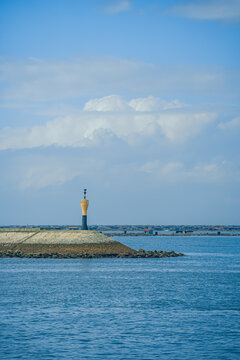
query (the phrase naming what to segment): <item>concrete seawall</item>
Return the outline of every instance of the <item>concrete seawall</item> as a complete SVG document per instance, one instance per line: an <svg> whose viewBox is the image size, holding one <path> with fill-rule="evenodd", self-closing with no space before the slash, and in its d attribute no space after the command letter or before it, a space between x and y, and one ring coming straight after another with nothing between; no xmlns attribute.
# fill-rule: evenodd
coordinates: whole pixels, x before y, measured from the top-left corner
<svg viewBox="0 0 240 360"><path fill-rule="evenodd" d="M96 231L72 230L51 230L29 229L13 229L9 232L8 229L1 229L0 234L0 257L39 257L70 258L84 257L88 258L95 257L171 257L180 256L183 254L176 254L173 250L172 252L154 251L137 251L128 247L117 241L103 234Z"/></svg>
<svg viewBox="0 0 240 360"><path fill-rule="evenodd" d="M103 234L96 231L74 230L45 230L35 229L33 230L19 231L17 230L9 232L10 231L0 231L0 244L5 243L20 244L18 243L33 244L74 244L107 243L112 243L117 242Z"/></svg>

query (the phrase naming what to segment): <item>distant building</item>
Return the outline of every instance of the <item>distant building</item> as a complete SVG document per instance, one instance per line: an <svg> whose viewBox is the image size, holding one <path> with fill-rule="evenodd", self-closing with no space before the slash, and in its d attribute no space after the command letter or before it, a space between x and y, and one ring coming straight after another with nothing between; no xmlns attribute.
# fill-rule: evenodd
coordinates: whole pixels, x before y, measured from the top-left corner
<svg viewBox="0 0 240 360"><path fill-rule="evenodd" d="M153 234L153 230L151 229L144 229L145 236L146 235L152 235Z"/></svg>

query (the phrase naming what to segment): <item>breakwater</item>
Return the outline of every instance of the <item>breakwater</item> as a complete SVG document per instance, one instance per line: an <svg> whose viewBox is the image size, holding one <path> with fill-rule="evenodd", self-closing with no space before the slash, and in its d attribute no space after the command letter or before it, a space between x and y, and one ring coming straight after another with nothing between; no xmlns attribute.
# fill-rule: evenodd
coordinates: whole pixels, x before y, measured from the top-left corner
<svg viewBox="0 0 240 360"><path fill-rule="evenodd" d="M183 254L178 254L173 251L168 252L164 251L146 251L141 249L138 251L131 248L115 240L110 237L96 231L90 231L78 230L74 231L70 230L51 230L29 229L13 229L9 231L5 229L1 229L0 234L0 257L17 257L40 258L89 258L112 257L147 258L152 257L157 258L182 256Z"/></svg>

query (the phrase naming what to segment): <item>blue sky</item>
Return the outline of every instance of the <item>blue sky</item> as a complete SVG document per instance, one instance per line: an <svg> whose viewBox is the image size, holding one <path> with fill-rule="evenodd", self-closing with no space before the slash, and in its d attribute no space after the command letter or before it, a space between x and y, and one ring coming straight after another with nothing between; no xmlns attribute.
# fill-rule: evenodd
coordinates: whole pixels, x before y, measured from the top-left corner
<svg viewBox="0 0 240 360"><path fill-rule="evenodd" d="M239 157L240 105L240 0L167 1L121 0L111 1L53 0L49 1L23 0L2 0L0 4L0 160L2 172L0 179L1 225L22 224L77 224L81 222L80 201L83 188L87 187L90 202L89 224L239 224L240 202L240 161Z"/></svg>

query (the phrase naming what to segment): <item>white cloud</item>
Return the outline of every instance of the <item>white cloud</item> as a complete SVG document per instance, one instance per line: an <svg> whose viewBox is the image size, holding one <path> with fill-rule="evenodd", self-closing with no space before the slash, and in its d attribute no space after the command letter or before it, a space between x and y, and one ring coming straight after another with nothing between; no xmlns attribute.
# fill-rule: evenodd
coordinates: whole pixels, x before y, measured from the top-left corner
<svg viewBox="0 0 240 360"><path fill-rule="evenodd" d="M149 137L157 137L161 140L160 134L171 142L182 141L197 134L207 125L216 119L216 114L212 113L185 112L169 111L149 112L135 111L130 107L126 101L115 95L87 101L84 110L96 110L94 111L82 111L78 113L73 113L66 116L60 116L52 120L41 126L34 126L26 128L5 128L0 131L0 150L31 148L43 146L76 147L82 147L97 146L99 143L99 139L104 138L108 139L110 134L130 144L134 144L137 140ZM129 103L135 103L133 98Z"/></svg>
<svg viewBox="0 0 240 360"><path fill-rule="evenodd" d="M51 186L60 186L76 178L80 178L83 180L87 176L94 177L96 173L100 174L106 171L105 159L103 160L95 155L94 157L89 154L76 154L71 151L71 155L65 154L55 154L53 155L49 154L46 156L43 154L32 154L28 153L23 155L18 155L16 159L7 170L8 174L8 178L13 178L18 187L23 190L31 188L39 189Z"/></svg>
<svg viewBox="0 0 240 360"><path fill-rule="evenodd" d="M106 57L100 58L82 58L63 62L48 62L34 59L30 59L21 62L5 61L0 62L1 97L6 103L14 100L15 104L24 102L41 102L65 99L94 96L97 97L110 93L127 94L125 96L144 97L148 94L156 95L163 94L167 96L178 93L182 96L187 93L208 95L223 95L228 97L232 95L239 94L240 74L238 69L232 71L216 68L206 68L183 66L161 66L122 59ZM143 102L140 107L140 99L138 103L139 108L144 108ZM154 104L158 107L164 106L164 104Z"/></svg>
<svg viewBox="0 0 240 360"><path fill-rule="evenodd" d="M239 128L240 128L240 117L237 117L228 122L223 122L218 125L218 128L222 130L235 130Z"/></svg>
<svg viewBox="0 0 240 360"><path fill-rule="evenodd" d="M185 182L187 181L201 183L214 183L218 181L223 179L225 175L224 167L224 163L198 163L188 169L183 162L173 162L163 163L160 161L156 160L154 161L147 162L140 167L140 171L155 177L159 181L174 183Z"/></svg>
<svg viewBox="0 0 240 360"><path fill-rule="evenodd" d="M132 110L139 112L158 112L163 110L174 109L179 109L184 107L185 105L180 102L180 101L176 99L172 101L168 102L158 97L149 96L145 98L139 98L133 99L128 102L118 95L112 95L90 100L86 103L84 107L84 111L115 111L120 112L118 111L124 112Z"/></svg>
<svg viewBox="0 0 240 360"><path fill-rule="evenodd" d="M61 185L73 179L79 175L79 171L70 171L64 166L59 166L54 162L50 162L45 158L45 164L40 165L38 164L34 166L28 168L24 171L21 172L20 188L27 189L31 187L41 189L39 188L44 188L48 186L53 186Z"/></svg>
<svg viewBox="0 0 240 360"><path fill-rule="evenodd" d="M240 172L236 165L230 162L223 160L215 159L205 162L197 161L191 165L186 165L184 160L177 160L168 161L164 158L157 160L150 160L144 162L131 156L120 158L116 162L116 154L103 152L95 152L94 155L89 152L83 151L71 151L71 153L48 155L47 156L40 152L37 154L24 153L18 156L14 162L6 171L8 179L12 177L14 183L23 190L32 188L39 189L51 186L60 186L77 178L82 183L97 176L103 187L111 187L113 183L121 182L127 186L128 182L136 181L136 178L149 182L149 186L153 185L158 187L162 184L180 184L178 183L212 184L222 182L238 182L240 178Z"/></svg>
<svg viewBox="0 0 240 360"><path fill-rule="evenodd" d="M49 62L33 59L21 62L4 62L0 63L0 81L5 84L2 93L2 98L9 99L35 101L44 101L64 99L86 95L98 94L111 91L115 88L119 88L126 89L129 85L135 88L140 75L144 71L149 71L152 66L150 65L127 60L108 57L100 58L83 58L70 61L60 62Z"/></svg>
<svg viewBox="0 0 240 360"><path fill-rule="evenodd" d="M240 19L240 0L199 0L197 1L191 1L187 3L173 7L171 11L173 14L189 18L205 20L236 20Z"/></svg>
<svg viewBox="0 0 240 360"><path fill-rule="evenodd" d="M109 95L111 96L107 96L100 98L89 100L85 105L83 110L86 111L118 111L116 112L122 111L120 112L128 111L131 109L130 108L126 101L120 96L116 95Z"/></svg>
<svg viewBox="0 0 240 360"><path fill-rule="evenodd" d="M216 113L172 113L174 114L169 114L165 116L159 116L158 123L162 130L164 134L169 140L173 141L183 140L187 138L195 135L200 132L203 127L212 122L216 119Z"/></svg>
<svg viewBox="0 0 240 360"><path fill-rule="evenodd" d="M170 102L168 102L162 99L156 97L151 96L144 98L140 98L134 99L129 102L129 104L134 110L142 112L154 111L158 111L170 109L178 109L184 107L185 105L180 102L180 101L176 99Z"/></svg>
<svg viewBox="0 0 240 360"><path fill-rule="evenodd" d="M114 2L110 3L104 7L104 11L108 14L112 15L113 14L117 14L123 12L129 11L131 9L131 5L130 1L123 0L123 1Z"/></svg>

